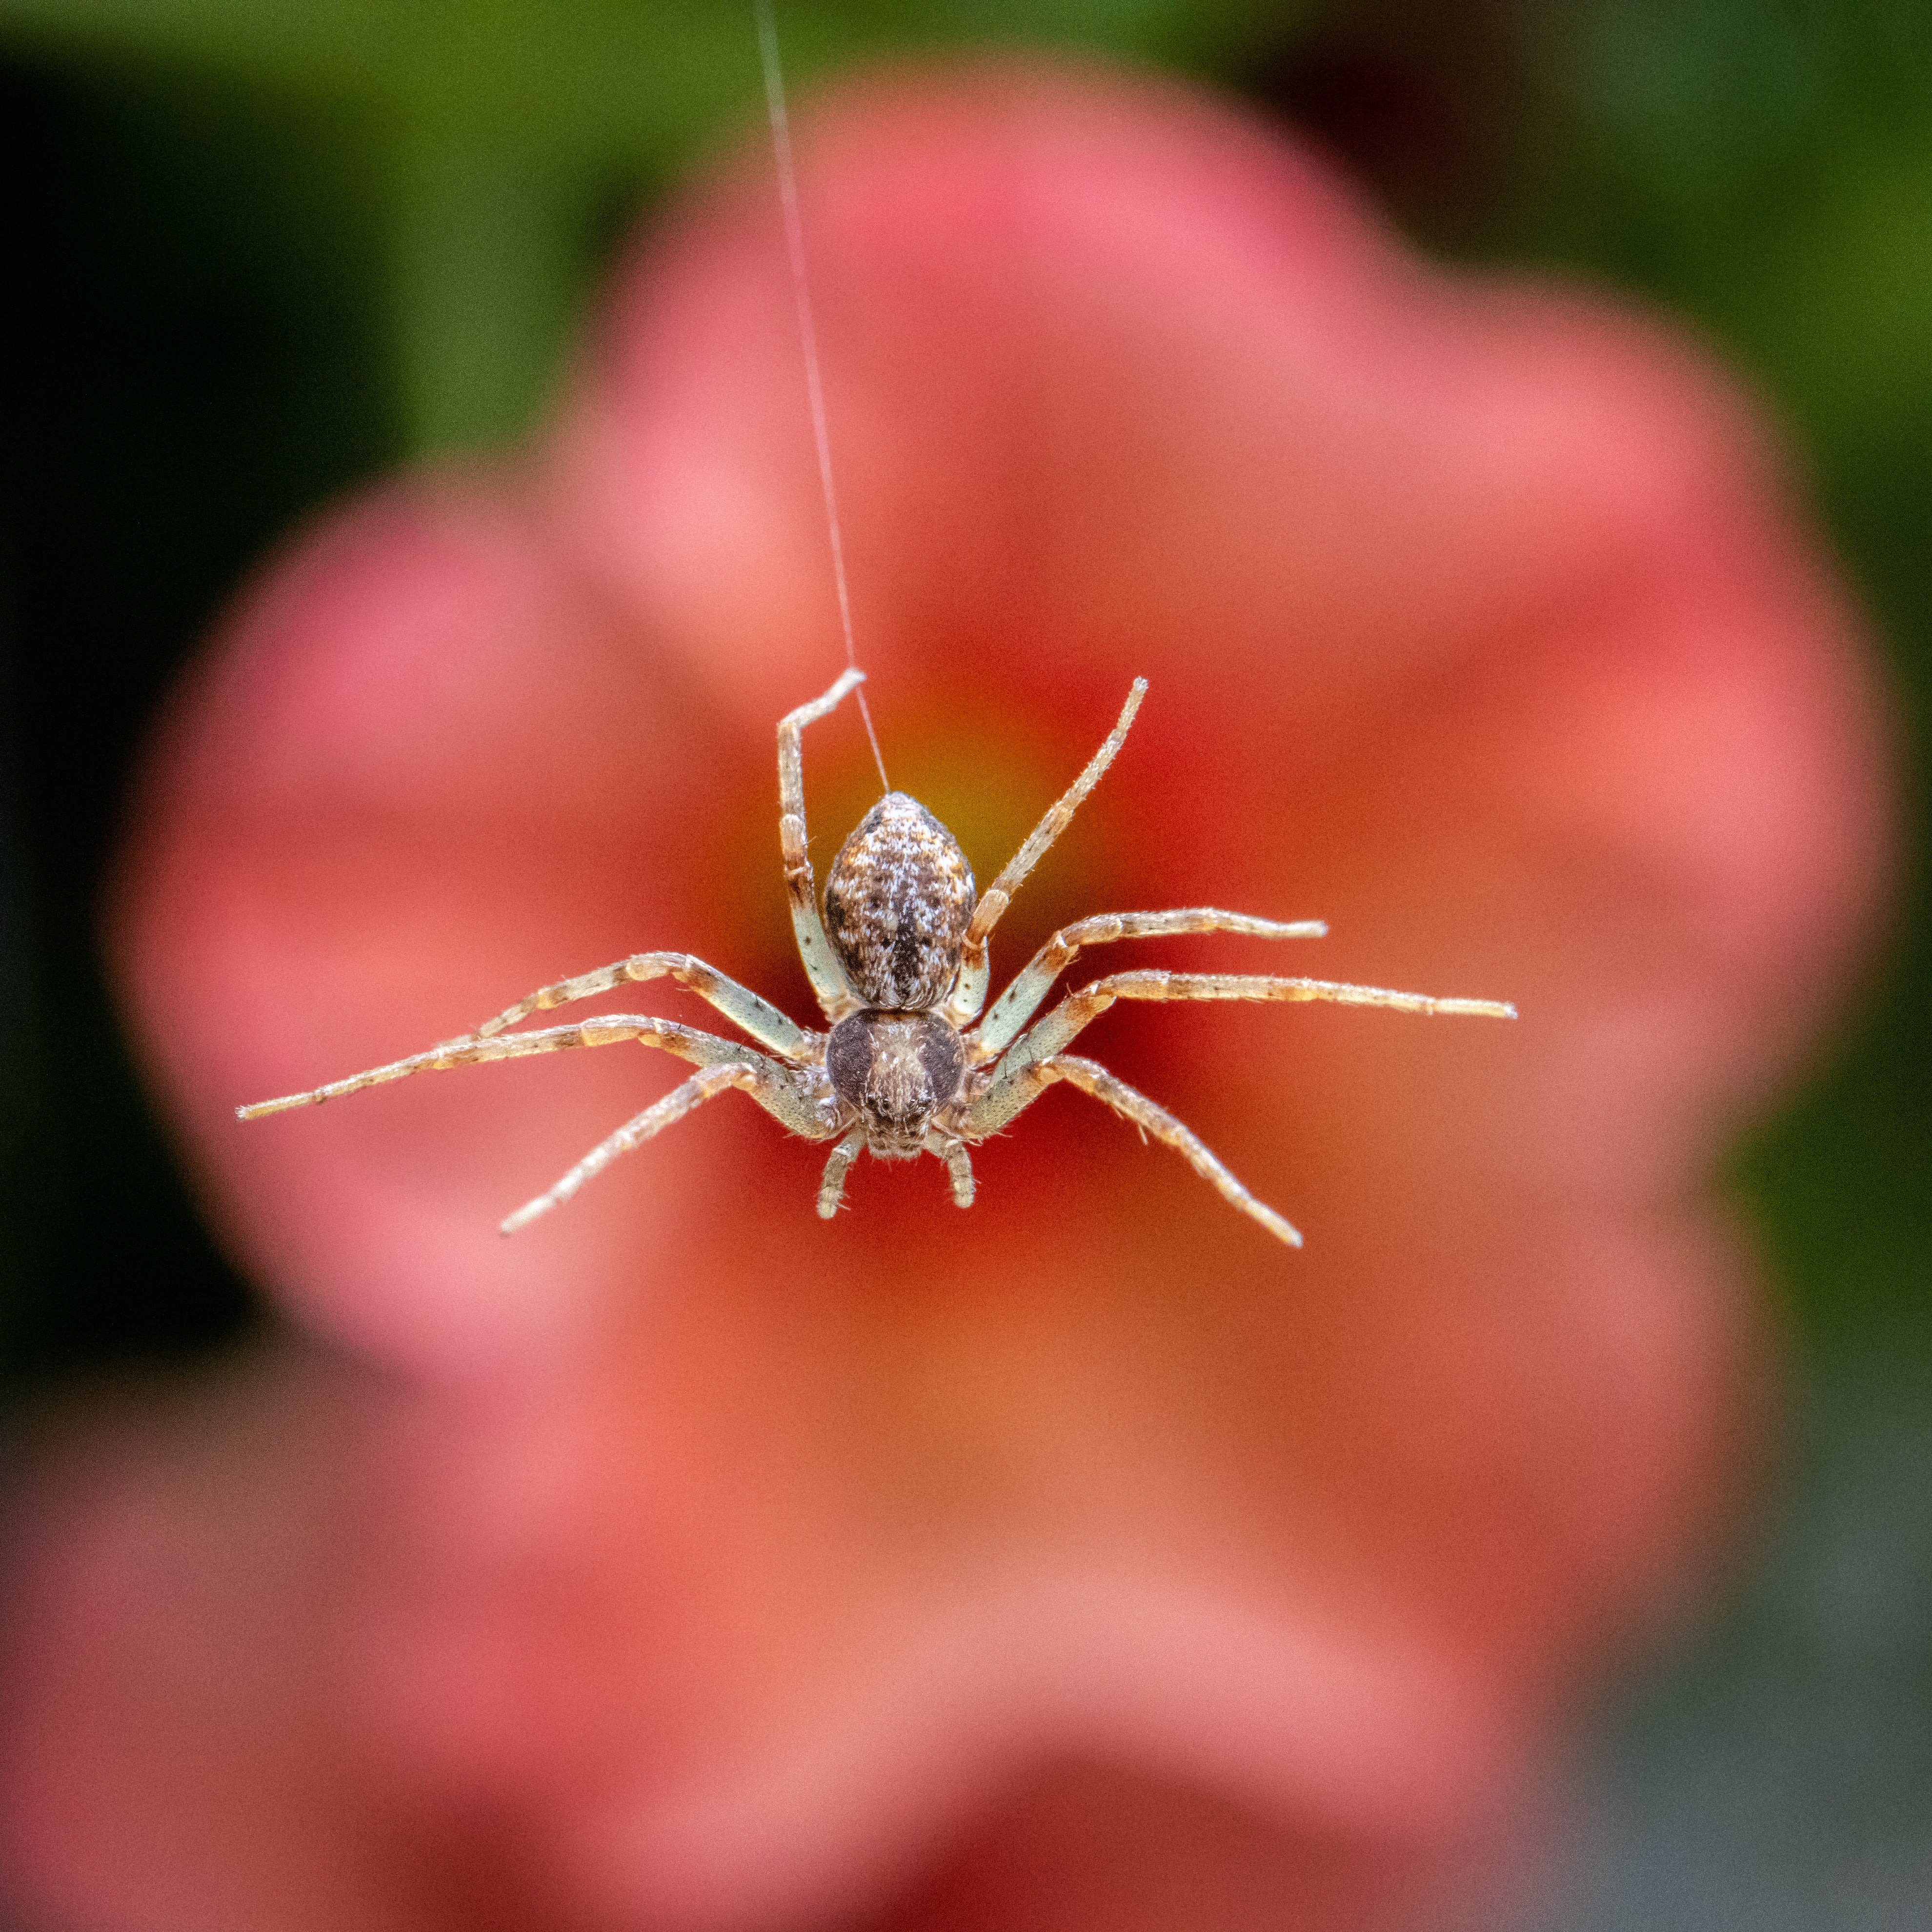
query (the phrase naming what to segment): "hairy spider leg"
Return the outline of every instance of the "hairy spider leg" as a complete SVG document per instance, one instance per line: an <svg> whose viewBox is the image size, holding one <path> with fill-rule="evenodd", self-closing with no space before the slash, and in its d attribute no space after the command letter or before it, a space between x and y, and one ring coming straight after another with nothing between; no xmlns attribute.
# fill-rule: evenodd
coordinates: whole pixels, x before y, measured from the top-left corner
<svg viewBox="0 0 1932 1932"><path fill-rule="evenodd" d="M1070 994L1008 1048L980 1096L962 1111L961 1131L975 1140L999 1130L1055 1080L1070 1081L1178 1151L1229 1201L1292 1246L1300 1246L1300 1235L1283 1218L1253 1198L1188 1128L1097 1064L1062 1052L1081 1030L1119 999L1333 1001L1424 1013L1514 1018L1515 1009L1505 1003L1432 997L1340 982L1282 977L1186 974L1146 970L1110 976Z"/></svg>
<svg viewBox="0 0 1932 1932"><path fill-rule="evenodd" d="M862 1124L848 1132L834 1148L827 1161L818 1196L817 1211L820 1218L830 1220L836 1215L842 1199L846 1174L866 1143L866 1130Z"/></svg>
<svg viewBox="0 0 1932 1932"><path fill-rule="evenodd" d="M596 1047L631 1041L664 1050L704 1067L725 1064L749 1065L770 1083L754 1090L754 1096L786 1126L808 1138L823 1139L834 1130L835 1122L820 1103L824 1076L814 1067L796 1073L742 1046L670 1021L640 1016L605 1016L577 1024L483 1039L467 1037L312 1090L237 1108L238 1118L245 1119L340 1097L369 1087L422 1072L580 1047Z"/></svg>
<svg viewBox="0 0 1932 1932"><path fill-rule="evenodd" d="M810 1062L822 1056L823 1043L770 1003L694 956L678 952L638 953L608 966L543 987L476 1028L474 1037L492 1037L534 1013L601 994L626 983L640 983L668 976L710 1004L766 1050L794 1061Z"/></svg>
<svg viewBox="0 0 1932 1932"><path fill-rule="evenodd" d="M812 989L826 1018L835 1022L859 1009L860 1003L850 990L823 927L808 845L802 762L802 734L805 726L829 715L864 679L864 672L849 668L821 697L790 712L779 723L777 733L780 806L780 836L785 881L796 942Z"/></svg>
<svg viewBox="0 0 1932 1932"><path fill-rule="evenodd" d="M1228 933L1274 939L1325 937L1328 928L1320 920L1282 923L1210 908L1092 916L1058 931L1004 990L972 1039L972 1052L976 1062L996 1058L1030 1020L1058 977L1085 947L1121 940L1190 934Z"/></svg>
<svg viewBox="0 0 1932 1932"><path fill-rule="evenodd" d="M1022 1076L1026 1066L1060 1052L1078 1033L1119 999L1150 1000L1198 1000L1305 1002L1321 1001L1389 1008L1422 1014L1515 1018L1516 1010L1509 1004L1466 998L1442 998L1358 985L1294 977L1184 974L1143 969L1104 977L1068 995L1048 1014L1014 1042L994 1070L989 1093L995 1093Z"/></svg>
<svg viewBox="0 0 1932 1932"><path fill-rule="evenodd" d="M1049 1084L1064 1080L1093 1096L1149 1136L1178 1151L1227 1201L1288 1246L1300 1248L1303 1238L1297 1229L1276 1210L1256 1198L1189 1128L1162 1108L1096 1062L1077 1056L1058 1055L1030 1062L1010 1082L1000 1083L968 1111L965 1130L976 1138L998 1130L1033 1102Z"/></svg>
<svg viewBox="0 0 1932 1932"><path fill-rule="evenodd" d="M532 1200L500 1223L500 1232L506 1237L570 1198L582 1185L622 1154L632 1150L718 1094L738 1086L754 1090L760 1074L751 1063L734 1061L707 1066L637 1115L593 1149L544 1194Z"/></svg>
<svg viewBox="0 0 1932 1932"><path fill-rule="evenodd" d="M963 944L961 972L944 1010L945 1017L956 1027L963 1028L980 1012L988 992L991 971L987 940L1022 882L1064 831L1120 751L1148 687L1145 678L1136 679L1114 728L1067 791L1051 807L977 903Z"/></svg>

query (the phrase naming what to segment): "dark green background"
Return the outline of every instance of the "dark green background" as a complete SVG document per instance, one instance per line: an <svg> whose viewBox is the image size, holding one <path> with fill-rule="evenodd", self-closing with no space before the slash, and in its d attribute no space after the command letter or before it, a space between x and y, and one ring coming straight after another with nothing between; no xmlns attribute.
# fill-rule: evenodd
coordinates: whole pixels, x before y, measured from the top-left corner
<svg viewBox="0 0 1932 1932"><path fill-rule="evenodd" d="M103 1361L203 1348L250 1318L250 1302L200 1234L116 1039L94 958L93 920L129 757L172 670L266 543L317 500L413 454L511 436L541 407L558 353L613 237L707 152L737 139L761 112L749 14L723 0L0 0L0 381L6 385L0 558L0 1372L17 1396ZM1192 71L1310 128L1370 178L1426 245L1470 261L1563 266L1678 311L1748 373L1789 428L1825 518L1887 642L1907 732L1923 742L1932 658L1932 0L1453 0L1300 8L1250 0L792 0L779 14L794 89L869 58L961 44L1049 44ZM1902 928L1862 1024L1826 1075L1740 1155L1739 1177L1775 1256L1800 1358L1800 1431L1788 1497L1726 1619L1618 1712L1587 1764L1573 1864L1526 1920L1549 1928L1886 1928L1932 1923L1932 1022L1922 861Z"/></svg>

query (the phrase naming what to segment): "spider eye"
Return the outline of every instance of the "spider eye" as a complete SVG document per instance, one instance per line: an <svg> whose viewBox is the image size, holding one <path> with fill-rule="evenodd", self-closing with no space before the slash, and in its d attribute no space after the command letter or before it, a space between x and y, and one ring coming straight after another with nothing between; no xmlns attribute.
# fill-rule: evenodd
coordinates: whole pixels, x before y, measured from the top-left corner
<svg viewBox="0 0 1932 1932"><path fill-rule="evenodd" d="M828 873L824 904L826 933L856 992L868 1007L902 1011L930 1010L945 998L957 976L962 948L975 902L974 877L956 839L929 811L907 795L895 792L873 807L844 843Z"/></svg>

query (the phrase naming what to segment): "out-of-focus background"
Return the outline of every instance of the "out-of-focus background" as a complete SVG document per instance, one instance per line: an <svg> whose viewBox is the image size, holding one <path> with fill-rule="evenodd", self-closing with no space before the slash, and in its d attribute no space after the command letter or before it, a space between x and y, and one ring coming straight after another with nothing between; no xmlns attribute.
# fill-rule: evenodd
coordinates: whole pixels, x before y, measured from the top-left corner
<svg viewBox="0 0 1932 1932"><path fill-rule="evenodd" d="M218 1346L252 1318L254 1304L202 1234L118 1040L95 959L94 918L131 754L176 668L265 546L319 500L410 458L511 439L544 405L574 320L615 240L695 164L757 129L762 112L748 5L664 0L0 0L0 1372L8 1410L91 1366ZM1819 508L1891 651L1905 733L1922 742L1932 673L1932 7L1918 0L796 0L778 10L794 92L860 63L968 46L1042 47L1191 74L1294 123L1345 159L1427 249L1466 262L1558 268L1674 312L1742 370L1782 420ZM1537 1932L1905 1927L1932 1922L1932 969L1920 860L1890 958L1853 1034L1808 1088L1737 1155L1736 1182L1772 1256L1796 1372L1789 1478L1726 1608L1613 1708L1577 1775L1564 1858L1526 1917Z"/></svg>

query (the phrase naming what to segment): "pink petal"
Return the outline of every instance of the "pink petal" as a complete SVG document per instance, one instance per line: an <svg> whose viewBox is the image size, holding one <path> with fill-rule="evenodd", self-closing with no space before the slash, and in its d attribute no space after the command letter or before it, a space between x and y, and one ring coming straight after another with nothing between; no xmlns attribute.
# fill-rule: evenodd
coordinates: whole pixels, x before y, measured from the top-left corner
<svg viewBox="0 0 1932 1932"><path fill-rule="evenodd" d="M331 1923L378 1922L404 1890L449 1900L483 1819L505 1890L584 1920L741 1925L885 1900L950 1842L968 1846L920 1909L973 1916L1045 1846L1066 1852L1066 1924L1094 1921L1093 1813L1189 1819L1196 1786L1285 1835L1260 1862L1307 1874L1334 1834L1422 1868L1480 1840L1579 1672L1682 1588L1747 1467L1764 1398L1749 1262L1704 1190L1721 1136L1801 1046L1864 936L1885 873L1883 742L1852 623L1744 410L1714 374L1658 332L1551 290L1466 284L1416 266L1305 158L1194 100L1119 84L996 74L848 94L805 142L806 206L862 650L893 777L953 823L986 880L1099 740L1135 674L1154 687L1121 761L1000 932L1008 970L1061 920L1093 910L1204 902L1334 922L1321 946L1175 945L1162 958L1516 999L1516 1027L1320 1009L1116 1010L1091 1049L1180 1114L1310 1238L1290 1256L1078 1096L1056 1095L979 1154L980 1205L956 1215L932 1169L861 1167L838 1223L811 1216L818 1150L722 1102L508 1244L494 1222L677 1076L603 1052L414 1082L244 1127L232 1108L445 1040L536 984L648 946L688 947L807 1016L777 878L771 728L841 664L784 262L762 166L687 213L622 279L556 435L516 474L415 484L334 518L244 600L163 733L114 925L124 990L224 1235L307 1324L410 1378L375 1395L272 1364L242 1378L243 1424L207 1420L206 1483L109 1474L46 1541L15 1669L53 1768L13 1776L14 1816L43 1820L49 1895L140 1807L220 1817L202 1852L156 1832L88 1899L279 1898L295 1871L373 1873ZM807 747L821 858L868 797L862 740L844 715ZM1345 1923L1370 1864L1341 1858L1325 1923ZM268 1526L231 1516L242 1478ZM92 1633L64 1667L51 1632Z"/></svg>

